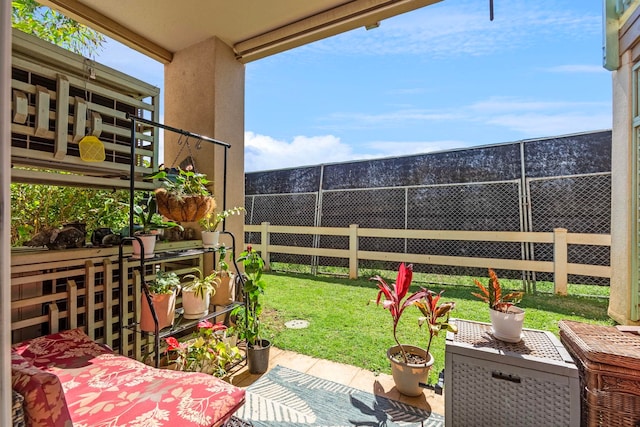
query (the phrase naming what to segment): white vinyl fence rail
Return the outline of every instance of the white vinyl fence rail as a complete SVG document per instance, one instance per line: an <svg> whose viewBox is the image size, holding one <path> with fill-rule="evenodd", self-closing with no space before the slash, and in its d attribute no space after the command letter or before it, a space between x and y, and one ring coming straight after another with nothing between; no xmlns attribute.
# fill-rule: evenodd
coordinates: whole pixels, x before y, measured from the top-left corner
<svg viewBox="0 0 640 427"><path fill-rule="evenodd" d="M554 294L567 295L568 275L573 274L607 278L611 278L611 267L607 265L595 265L568 263L568 245L611 246L611 236L607 234L568 233L566 229L558 228L552 232L476 231L375 229L371 228L361 228L354 224L347 228L331 227L276 226L264 221L261 225L245 225L245 233L261 233L260 244L250 243L260 253L268 265L272 253L345 258L349 260L349 277L355 279L358 274L358 264L360 260L407 262L418 264L449 265L468 267L495 268L550 273L554 274ZM396 253L359 250L358 243L360 237L448 240L460 241L540 243L553 244L553 261L545 261L449 256L412 253ZM349 249L342 249L271 245L271 236L279 233L318 236L349 236Z"/></svg>

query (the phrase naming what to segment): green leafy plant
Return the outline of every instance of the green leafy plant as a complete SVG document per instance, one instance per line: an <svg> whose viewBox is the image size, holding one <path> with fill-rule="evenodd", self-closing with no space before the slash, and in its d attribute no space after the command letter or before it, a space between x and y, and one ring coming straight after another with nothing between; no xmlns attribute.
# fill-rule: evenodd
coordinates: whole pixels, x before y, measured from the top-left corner
<svg viewBox="0 0 640 427"><path fill-rule="evenodd" d="M192 281L183 285L182 291L194 292L195 297L204 298L207 293L215 294L217 286L219 285L220 281L215 270L210 274L205 277L203 273L199 268L196 267L191 269L197 273L197 275L191 274L185 275L183 279L188 279Z"/></svg>
<svg viewBox="0 0 640 427"><path fill-rule="evenodd" d="M426 350L427 354L430 352L432 342L434 337L438 336L439 332L443 330L457 333L458 330L455 324L449 323L450 313L455 307L455 302L448 302L438 303L444 291L444 290L438 294L428 289L427 292L420 300L413 302L424 315L418 319L420 328L426 323L429 334L428 342Z"/></svg>
<svg viewBox="0 0 640 427"><path fill-rule="evenodd" d="M472 295L487 303L491 309L505 313L508 312L509 308L519 303L522 299L524 295L524 292L504 292L496 274L493 269L489 268L488 271L489 279L486 288L479 280L475 279L474 280L475 285L480 289L481 293L473 292Z"/></svg>
<svg viewBox="0 0 640 427"><path fill-rule="evenodd" d="M180 287L180 280L175 272L167 272L160 270L156 272L156 278L146 284L150 294L170 294Z"/></svg>
<svg viewBox="0 0 640 427"><path fill-rule="evenodd" d="M180 342L173 336L165 339L168 346L167 351L169 358L175 361L177 368L182 371L201 372L213 375L217 377L223 377L227 375L229 364L242 359L242 355L236 346L231 346L229 341L224 338L227 327L220 323L214 324L205 320L199 323L192 337L188 341Z"/></svg>
<svg viewBox="0 0 640 427"><path fill-rule="evenodd" d="M185 169L177 168L163 169L145 178L150 179L157 179L161 182L164 189L168 192L179 198L181 197L198 195L201 196L210 196L211 194L207 187L210 182L204 174L193 171L191 167Z"/></svg>
<svg viewBox="0 0 640 427"><path fill-rule="evenodd" d="M163 220L162 216L157 213L157 208L155 199L153 195L149 195L148 197L142 199L141 204L133 206L135 223L141 227L140 234L148 234L153 230L177 227L182 230L184 228L179 224L172 221L167 221Z"/></svg>
<svg viewBox="0 0 640 427"><path fill-rule="evenodd" d="M225 275L229 276L229 269L230 267L226 260L228 254L229 254L229 258L233 258L233 253L227 249L224 244L218 247L218 253L219 257L218 264L218 271L219 275L223 276Z"/></svg>
<svg viewBox="0 0 640 427"><path fill-rule="evenodd" d="M221 212L211 212L206 215L199 223L203 228L204 231L210 231L208 232L216 231L219 225L223 220L232 215L239 215L244 212L244 207L235 207Z"/></svg>
<svg viewBox="0 0 640 427"><path fill-rule="evenodd" d="M266 283L262 278L264 262L260 255L249 245L245 251L241 253L236 262L242 262L244 267L245 277L243 288L246 301L246 307L237 307L234 311L238 319L236 323L241 329L239 332L251 347L263 342L260 336L261 331L260 316L262 310L262 306L260 302L260 296L264 294ZM243 310L245 313L238 313Z"/></svg>

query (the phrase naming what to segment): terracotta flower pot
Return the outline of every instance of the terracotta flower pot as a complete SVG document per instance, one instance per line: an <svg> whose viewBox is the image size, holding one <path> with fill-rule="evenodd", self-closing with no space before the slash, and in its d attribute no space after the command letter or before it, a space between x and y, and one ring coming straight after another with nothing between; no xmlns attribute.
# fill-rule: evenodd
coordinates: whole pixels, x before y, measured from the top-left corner
<svg viewBox="0 0 640 427"><path fill-rule="evenodd" d="M152 301L158 318L158 326L159 330L172 325L174 321L175 315L176 292L169 294L151 294ZM142 299L140 321L140 327L142 331L149 332L154 332L154 321L146 298L143 294Z"/></svg>
<svg viewBox="0 0 640 427"><path fill-rule="evenodd" d="M218 277L220 280L220 284L217 286L216 291L212 296L211 303L217 306L225 306L229 304L234 301L235 295L235 290L234 285L233 274L223 275L219 273Z"/></svg>
<svg viewBox="0 0 640 427"><path fill-rule="evenodd" d="M387 356L390 361L392 369L392 374L397 390L401 393L408 396L420 396L423 392L423 388L420 384L427 384L430 370L434 362L434 359L431 353L427 354L426 350L412 345L403 345L405 352L417 355L428 361L424 364L405 363L403 360L398 361L392 356L402 351L398 345L388 348Z"/></svg>

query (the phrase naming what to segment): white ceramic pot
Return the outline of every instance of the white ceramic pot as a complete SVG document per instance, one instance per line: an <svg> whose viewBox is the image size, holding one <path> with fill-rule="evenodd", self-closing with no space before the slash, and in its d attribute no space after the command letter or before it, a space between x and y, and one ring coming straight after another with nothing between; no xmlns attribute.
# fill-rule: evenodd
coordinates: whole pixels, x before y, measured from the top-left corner
<svg viewBox="0 0 640 427"><path fill-rule="evenodd" d="M434 362L434 359L431 353L427 354L426 350L412 345L403 345L405 352L415 354L429 361L424 364L405 363L391 357L400 351L399 346L394 346L388 349L387 356L390 361L392 369L392 374L397 390L401 393L407 396L418 396L422 394L424 389L420 384L427 384L430 370Z"/></svg>
<svg viewBox="0 0 640 427"><path fill-rule="evenodd" d="M156 234L150 234L146 235L141 235L135 236L141 239L144 247L144 254L145 258L149 258L153 257L155 248L156 238ZM133 252L133 257L140 257L141 247L137 240L134 239L132 242Z"/></svg>
<svg viewBox="0 0 640 427"><path fill-rule="evenodd" d="M216 231L202 231L202 237L203 247L207 249L213 249L218 247L219 237L220 232Z"/></svg>
<svg viewBox="0 0 640 427"><path fill-rule="evenodd" d="M188 291L182 290L182 304L184 312L183 317L186 319L198 319L208 314L209 310L210 294L207 292L204 298L195 295L195 291Z"/></svg>
<svg viewBox="0 0 640 427"><path fill-rule="evenodd" d="M490 309L490 314L493 331L493 335L495 338L503 341L516 343L520 341L525 313L520 307L511 306L507 313L501 312L496 310Z"/></svg>

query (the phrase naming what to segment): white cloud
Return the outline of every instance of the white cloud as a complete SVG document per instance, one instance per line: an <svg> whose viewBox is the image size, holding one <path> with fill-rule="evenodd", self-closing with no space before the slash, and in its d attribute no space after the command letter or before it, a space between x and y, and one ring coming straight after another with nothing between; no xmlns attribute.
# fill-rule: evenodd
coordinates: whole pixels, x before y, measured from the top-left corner
<svg viewBox="0 0 640 427"><path fill-rule="evenodd" d="M245 135L245 171L267 170L325 163L345 161L353 158L352 149L338 138L332 135L314 136L295 136L291 142L278 140L269 136L261 135L248 131Z"/></svg>
<svg viewBox="0 0 640 427"><path fill-rule="evenodd" d="M290 142L275 139L269 136L261 135L250 132L245 132L245 172L281 169L286 168L378 158L409 155L465 147L467 143L452 140L434 141L377 141L360 144L361 153L354 153L351 147L341 142L339 138L331 135L315 136L297 136Z"/></svg>
<svg viewBox="0 0 640 427"><path fill-rule="evenodd" d="M495 116L487 120L487 123L509 128L523 133L530 137L539 137L581 132L600 129L608 129L612 127L612 121L611 114L602 113L589 114L569 111L565 113L555 113L551 114L535 113L508 114Z"/></svg>
<svg viewBox="0 0 640 427"><path fill-rule="evenodd" d="M466 109L471 120L505 128L519 132L526 138L564 134L599 129L607 129L612 127L611 102L584 102L527 100L515 98L499 97L495 97L472 104Z"/></svg>

